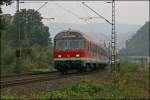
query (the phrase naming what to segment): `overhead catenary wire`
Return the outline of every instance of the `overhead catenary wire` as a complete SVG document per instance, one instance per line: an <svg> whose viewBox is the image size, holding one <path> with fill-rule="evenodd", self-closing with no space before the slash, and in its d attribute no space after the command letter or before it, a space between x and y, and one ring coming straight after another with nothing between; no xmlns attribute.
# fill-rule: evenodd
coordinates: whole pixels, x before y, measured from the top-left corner
<svg viewBox="0 0 150 100"><path fill-rule="evenodd" d="M69 10L61 5L55 2L53 2L56 6L62 9L68 13L69 13L78 18L79 20L80 18L80 16L76 14L70 10Z"/></svg>
<svg viewBox="0 0 150 100"><path fill-rule="evenodd" d="M62 24L58 24L56 21L56 23L54 22L49 25L50 27L51 25L51 30L50 30L52 34L52 40L53 40L54 36L54 34L58 34L56 33L62 30L64 30L64 28ZM53 15L58 17L55 19L58 19L63 16L60 16L60 14L56 14L58 13L54 11L53 14ZM52 9L57 9L55 7L57 6L54 5L54 1L53 3L49 3ZM57 26L57 30L56 28ZM56 30L58 31L55 31ZM53 42L53 41L52 41L52 42Z"/></svg>
<svg viewBox="0 0 150 100"><path fill-rule="evenodd" d="M49 3L47 2L35 2L23 1L18 2L20 3L24 3L22 4L27 3L45 3L41 5L36 11L38 11L42 8L47 4Z"/></svg>
<svg viewBox="0 0 150 100"><path fill-rule="evenodd" d="M101 15L98 13L93 9L86 4L84 3L86 2L82 2L82 4L91 10L101 18L103 19L110 24L113 24Z"/></svg>
<svg viewBox="0 0 150 100"><path fill-rule="evenodd" d="M87 20L80 19L83 17L81 17L75 13L68 9L59 4L55 2L54 4L58 7L66 11L66 12L71 14L85 23L88 24Z"/></svg>
<svg viewBox="0 0 150 100"><path fill-rule="evenodd" d="M82 17L81 17L70 10L69 10L61 5L59 5L59 4L55 2L54 4L58 7L62 9L71 14L79 19L80 19L85 23L88 24L87 20L82 19ZM83 20L84 20L85 21L83 21Z"/></svg>
<svg viewBox="0 0 150 100"><path fill-rule="evenodd" d="M42 8L47 4L49 3L47 2L45 2L41 7L36 10L37 11L38 11Z"/></svg>
<svg viewBox="0 0 150 100"><path fill-rule="evenodd" d="M90 23L92 22L89 20L95 19L96 18L96 19L101 17L82 17L80 19L86 20L85 21L87 24ZM102 33L99 34L103 34L106 39L100 40L98 41L111 41L107 36ZM83 7L85 11L87 16L91 16L90 15L84 7ZM93 31L94 30L93 27L89 27L90 31Z"/></svg>
<svg viewBox="0 0 150 100"><path fill-rule="evenodd" d="M86 17L81 17L75 13L68 9L59 4L55 2L53 2L56 6L60 8L73 15L79 19L81 19L81 20L85 22L83 23L89 24L91 22L88 20L95 18L101 18L99 17L88 17L84 18ZM93 31L94 30L90 27L87 27L91 30L89 31ZM87 17L89 15L87 11L86 12ZM104 18L103 16L102 18Z"/></svg>
<svg viewBox="0 0 150 100"><path fill-rule="evenodd" d="M79 18L85 22L87 26L91 33L93 31L91 27L88 26L89 22L90 24L89 17L81 17ZM86 16L89 16L89 14L85 8L80 4L80 8L81 7L83 12L85 12ZM91 16L90 18L92 18Z"/></svg>
<svg viewBox="0 0 150 100"><path fill-rule="evenodd" d="M73 15L78 18L80 18L80 16L71 11L67 9L61 5L57 4L59 3L54 2L55 5L60 8Z"/></svg>

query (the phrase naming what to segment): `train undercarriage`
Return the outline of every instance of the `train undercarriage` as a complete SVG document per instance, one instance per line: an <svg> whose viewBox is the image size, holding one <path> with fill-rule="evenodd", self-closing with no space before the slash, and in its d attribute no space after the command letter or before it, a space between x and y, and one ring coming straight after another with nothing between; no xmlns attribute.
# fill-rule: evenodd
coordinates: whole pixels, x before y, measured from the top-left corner
<svg viewBox="0 0 150 100"><path fill-rule="evenodd" d="M107 65L107 63L103 63L91 61L89 62L90 61L75 60L56 60L58 61L54 61L55 69L56 69L63 74L65 74L68 72L66 71L72 70L76 70L80 72L94 71L95 70L100 69L104 69Z"/></svg>

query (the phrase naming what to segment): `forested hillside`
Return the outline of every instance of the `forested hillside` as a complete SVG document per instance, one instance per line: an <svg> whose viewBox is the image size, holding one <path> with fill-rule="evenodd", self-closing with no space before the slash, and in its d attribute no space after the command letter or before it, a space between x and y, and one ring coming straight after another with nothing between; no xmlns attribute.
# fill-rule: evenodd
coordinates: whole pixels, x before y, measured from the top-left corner
<svg viewBox="0 0 150 100"><path fill-rule="evenodd" d="M149 22L147 22L136 32L137 33L130 38L132 39L127 40L126 43L126 48L121 50L119 54L122 55L128 56L126 55L133 56L148 56L149 54Z"/></svg>

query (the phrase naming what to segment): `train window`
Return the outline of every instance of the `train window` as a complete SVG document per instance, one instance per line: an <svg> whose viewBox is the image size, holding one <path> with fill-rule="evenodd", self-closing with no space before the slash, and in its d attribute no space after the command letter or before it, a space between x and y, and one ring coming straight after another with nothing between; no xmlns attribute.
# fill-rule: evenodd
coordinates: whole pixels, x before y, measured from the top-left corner
<svg viewBox="0 0 150 100"><path fill-rule="evenodd" d="M87 46L89 52L90 50L90 42L87 42Z"/></svg>
<svg viewBox="0 0 150 100"><path fill-rule="evenodd" d="M95 48L94 44L91 44L91 47L92 55L95 56L95 54L94 50Z"/></svg>
<svg viewBox="0 0 150 100"><path fill-rule="evenodd" d="M77 40L70 40L70 49L78 49L79 47L79 41Z"/></svg>
<svg viewBox="0 0 150 100"><path fill-rule="evenodd" d="M98 54L97 44L95 50L96 50L96 54Z"/></svg>
<svg viewBox="0 0 150 100"><path fill-rule="evenodd" d="M67 44L68 46L67 40L58 40L57 39L55 48L59 50L64 50L68 49L68 48Z"/></svg>
<svg viewBox="0 0 150 100"><path fill-rule="evenodd" d="M56 48L56 41L54 41L54 48Z"/></svg>
<svg viewBox="0 0 150 100"><path fill-rule="evenodd" d="M89 42L89 50L91 53L91 42Z"/></svg>
<svg viewBox="0 0 150 100"><path fill-rule="evenodd" d="M75 39L73 40L69 40L69 46L70 48L68 49L79 49L83 48L83 40L79 39Z"/></svg>
<svg viewBox="0 0 150 100"><path fill-rule="evenodd" d="M94 56L96 56L96 45L94 43L94 49L93 47L94 52Z"/></svg>
<svg viewBox="0 0 150 100"><path fill-rule="evenodd" d="M57 40L55 43L55 49L62 50L66 50L79 49L83 48L83 43L84 45L83 40L79 39L71 39L69 40Z"/></svg>
<svg viewBox="0 0 150 100"><path fill-rule="evenodd" d="M85 50L88 50L88 45L86 40L83 40L84 42L83 41L84 45Z"/></svg>
<svg viewBox="0 0 150 100"><path fill-rule="evenodd" d="M92 45L90 41L90 52L92 52Z"/></svg>
<svg viewBox="0 0 150 100"><path fill-rule="evenodd" d="M96 47L94 43L94 49L93 47L94 53L96 53Z"/></svg>

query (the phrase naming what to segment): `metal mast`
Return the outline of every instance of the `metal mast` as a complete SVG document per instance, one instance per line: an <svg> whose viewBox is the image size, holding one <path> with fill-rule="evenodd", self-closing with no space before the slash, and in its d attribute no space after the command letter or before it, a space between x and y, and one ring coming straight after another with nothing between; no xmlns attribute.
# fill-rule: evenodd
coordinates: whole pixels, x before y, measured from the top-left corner
<svg viewBox="0 0 150 100"><path fill-rule="evenodd" d="M16 10L17 18L17 32L18 34L16 46L16 67L15 65L16 68L15 73L20 73L20 67L21 63L20 65L21 60L20 62L21 58L21 48L20 41L21 43L20 38L20 21L19 8L19 0L17 0L17 7L16 5L17 9L16 7L17 11Z"/></svg>
<svg viewBox="0 0 150 100"><path fill-rule="evenodd" d="M21 43L20 39L21 41L20 36L20 22L19 9L19 0L17 0L17 15L18 13L17 20L17 26L18 38L17 47L16 54L17 59L18 58L17 62L21 56L21 52L20 41Z"/></svg>
<svg viewBox="0 0 150 100"><path fill-rule="evenodd" d="M117 54L116 49L116 39L115 24L115 0L112 0L112 2L106 2L108 3L112 3L112 22L109 21L98 13L93 9L83 2L81 3L88 8L96 14L101 18L105 20L105 21L111 25L112 25L112 29L111 32L112 30L111 35L111 54L110 58L111 62L110 60L111 67L111 71L115 71L116 69L116 52Z"/></svg>
<svg viewBox="0 0 150 100"><path fill-rule="evenodd" d="M111 66L112 70L116 70L116 61L115 63L116 59L116 38L115 25L115 0L112 0L112 27L111 40L111 50L112 48L111 53Z"/></svg>

